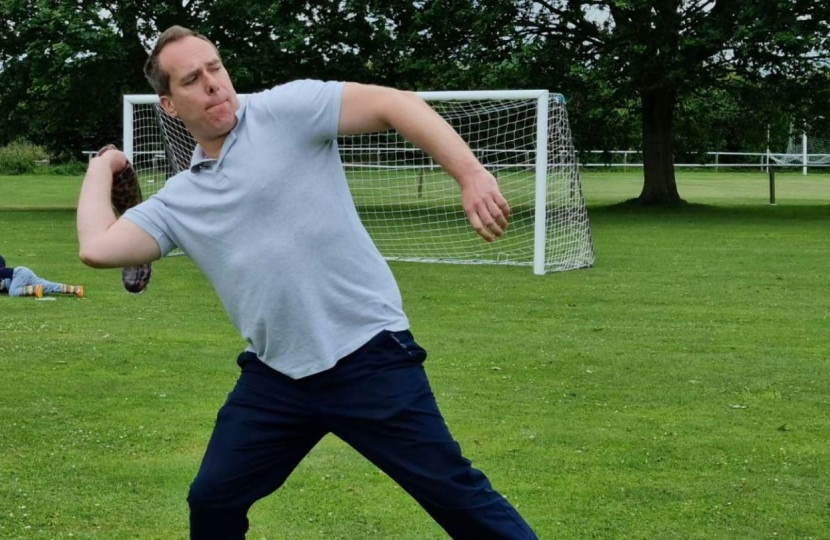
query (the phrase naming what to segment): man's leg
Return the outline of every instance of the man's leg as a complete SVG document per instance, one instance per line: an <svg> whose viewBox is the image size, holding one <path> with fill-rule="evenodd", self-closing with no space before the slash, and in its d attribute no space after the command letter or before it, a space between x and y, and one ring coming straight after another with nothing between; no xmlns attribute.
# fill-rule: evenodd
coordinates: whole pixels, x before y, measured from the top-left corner
<svg viewBox="0 0 830 540"><path fill-rule="evenodd" d="M440 413L422 365L425 354L408 332L390 334L390 338L378 344L365 363L372 367L357 380L347 372L342 377L351 381L332 395L333 399L326 408L332 431L375 464L397 482L420 503L431 516L455 539L483 540L496 539L537 539L536 535L513 507L493 489L488 479L462 456L460 446L453 439ZM343 368L365 369L356 366L362 361L356 359L354 364Z"/></svg>
<svg viewBox="0 0 830 540"><path fill-rule="evenodd" d="M312 415L307 398L297 384L260 363L252 353L243 353L238 360L243 370L236 385L218 414L217 421L199 471L191 487L188 498L192 540L243 540L248 529L247 513L253 503L278 489L307 453L312 449L325 433Z"/></svg>

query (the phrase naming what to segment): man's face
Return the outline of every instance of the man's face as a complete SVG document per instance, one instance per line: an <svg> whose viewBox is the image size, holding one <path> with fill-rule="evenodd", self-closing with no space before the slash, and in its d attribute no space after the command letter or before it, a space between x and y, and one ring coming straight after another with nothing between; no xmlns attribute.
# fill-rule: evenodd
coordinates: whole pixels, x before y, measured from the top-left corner
<svg viewBox="0 0 830 540"><path fill-rule="evenodd" d="M170 95L160 96L162 106L168 113L181 119L199 142L222 138L235 126L236 118L235 113L239 106L237 95L215 48L209 43L202 39L190 36L165 46L159 57L160 66L170 77Z"/></svg>

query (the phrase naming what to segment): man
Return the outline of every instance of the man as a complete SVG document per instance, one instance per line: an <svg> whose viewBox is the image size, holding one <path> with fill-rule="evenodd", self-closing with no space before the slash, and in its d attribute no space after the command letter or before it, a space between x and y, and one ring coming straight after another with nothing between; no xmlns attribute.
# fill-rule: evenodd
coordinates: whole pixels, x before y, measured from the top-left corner
<svg viewBox="0 0 830 540"><path fill-rule="evenodd" d="M84 286L51 282L38 277L32 270L24 266L6 267L6 261L0 254L0 292L13 297L33 296L39 299L45 294L66 295L76 296L81 299L84 295Z"/></svg>
<svg viewBox="0 0 830 540"><path fill-rule="evenodd" d="M494 181L451 127L414 94L360 84L297 81L239 100L216 48L205 38L179 26L162 33L144 69L166 112L181 119L198 143L189 169L170 179L159 193L116 220L108 201L112 175L127 165L123 153L112 151L92 160L79 198L78 221L81 260L93 267L122 267L153 261L177 246L183 248L215 288L228 314L248 345L237 361L243 372L219 415L199 471L188 496L192 539L243 539L248 528L247 511L253 503L279 488L294 468L325 434L332 432L367 457L410 493L454 539L531 539L537 537L510 504L492 488L486 477L463 458L441 417L422 366L427 353L413 340L394 278L357 217L337 149L337 134L356 134L393 128L432 155L461 184L463 205L474 229L489 242L505 230L510 209Z"/></svg>

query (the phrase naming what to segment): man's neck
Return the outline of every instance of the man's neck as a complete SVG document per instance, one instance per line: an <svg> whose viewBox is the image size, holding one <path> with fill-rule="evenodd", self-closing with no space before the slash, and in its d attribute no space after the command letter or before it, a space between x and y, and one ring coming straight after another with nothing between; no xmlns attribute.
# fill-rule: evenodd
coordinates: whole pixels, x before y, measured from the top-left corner
<svg viewBox="0 0 830 540"><path fill-rule="evenodd" d="M204 155L207 158L214 159L218 159L223 145L227 137L227 134L219 138L202 141L197 141L201 147Z"/></svg>

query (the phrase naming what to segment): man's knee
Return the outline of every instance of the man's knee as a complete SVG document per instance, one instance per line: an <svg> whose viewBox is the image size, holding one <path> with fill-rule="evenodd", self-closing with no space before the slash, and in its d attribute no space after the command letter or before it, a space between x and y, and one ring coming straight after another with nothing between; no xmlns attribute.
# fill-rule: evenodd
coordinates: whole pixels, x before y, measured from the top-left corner
<svg viewBox="0 0 830 540"><path fill-rule="evenodd" d="M258 481L249 477L245 479L229 480L225 477L217 478L201 470L190 487L187 499L191 511L222 511L226 510L237 511L241 509L245 512L256 502L277 490L285 482L277 480L277 475L269 475Z"/></svg>
<svg viewBox="0 0 830 540"><path fill-rule="evenodd" d="M215 495L215 490L197 478L191 485L188 493L187 500L188 504L192 511L205 509L209 509L214 506L219 502L217 497Z"/></svg>
<svg viewBox="0 0 830 540"><path fill-rule="evenodd" d="M193 483L190 488L187 500L190 508L190 527L192 540L220 540L233 539L244 540L249 525L247 514L250 505L234 506L232 500L222 496L221 490L197 478Z"/></svg>
<svg viewBox="0 0 830 540"><path fill-rule="evenodd" d="M187 499L191 511L212 511L238 507L244 507L245 503L239 500L240 496L236 494L227 486L223 486L217 482L206 478L200 475L193 482L190 487Z"/></svg>

